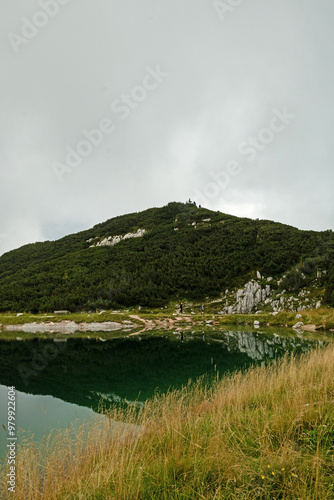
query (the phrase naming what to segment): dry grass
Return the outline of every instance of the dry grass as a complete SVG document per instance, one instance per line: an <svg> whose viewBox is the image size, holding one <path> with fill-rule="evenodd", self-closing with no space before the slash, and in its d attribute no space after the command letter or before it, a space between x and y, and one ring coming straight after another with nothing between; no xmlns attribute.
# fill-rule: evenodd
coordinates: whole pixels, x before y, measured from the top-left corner
<svg viewBox="0 0 334 500"><path fill-rule="evenodd" d="M310 323L318 325L322 325L325 330L334 329L334 308L320 308L320 309L304 311L301 313L304 319L305 323Z"/></svg>
<svg viewBox="0 0 334 500"><path fill-rule="evenodd" d="M98 423L91 427L89 435L82 429L78 430L77 445L72 447L66 433L47 440L40 450L28 445L19 453L17 462L18 478L15 499L123 499L246 499L306 499L321 500L334 499L334 346L310 353L299 359L287 358L268 367L256 367L243 374L237 373L214 383L211 387L200 382L149 401L139 413L133 408L123 411L114 411L110 416L113 420L127 422L142 426L139 434L118 427L111 433L108 418L105 425Z"/></svg>

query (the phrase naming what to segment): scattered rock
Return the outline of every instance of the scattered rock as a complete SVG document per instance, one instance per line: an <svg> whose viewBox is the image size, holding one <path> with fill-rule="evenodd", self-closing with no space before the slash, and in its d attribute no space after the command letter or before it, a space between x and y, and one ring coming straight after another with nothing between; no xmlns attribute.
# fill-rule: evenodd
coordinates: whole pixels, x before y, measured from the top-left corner
<svg viewBox="0 0 334 500"><path fill-rule="evenodd" d="M295 329L299 329L303 326L304 326L303 322L298 322L292 327Z"/></svg>
<svg viewBox="0 0 334 500"><path fill-rule="evenodd" d="M309 332L315 331L317 330L317 326L313 324L308 324L310 325L304 325L300 328L304 331L311 331Z"/></svg>

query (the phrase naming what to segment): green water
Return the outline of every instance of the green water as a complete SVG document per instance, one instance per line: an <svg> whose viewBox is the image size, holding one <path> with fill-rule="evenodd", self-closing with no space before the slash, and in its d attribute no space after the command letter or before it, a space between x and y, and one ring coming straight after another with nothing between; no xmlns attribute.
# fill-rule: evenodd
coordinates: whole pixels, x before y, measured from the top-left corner
<svg viewBox="0 0 334 500"><path fill-rule="evenodd" d="M169 332L164 334L152 332L146 335L106 340L69 338L64 341L55 340L0 341L0 423L7 427L7 386L15 386L17 403L16 414L19 437L33 433L37 439L50 430L67 427L76 419L91 419L102 401L105 405L141 403L158 391L165 392L171 387L178 388L203 375L216 376L239 369L244 369L255 363L267 363L287 352L306 352L314 347L324 345L328 341L310 335L291 332L269 333L252 330L244 331L219 331L206 330L204 339L200 335L184 332L183 343L179 334ZM0 456L4 456L7 435L4 429L0 429Z"/></svg>

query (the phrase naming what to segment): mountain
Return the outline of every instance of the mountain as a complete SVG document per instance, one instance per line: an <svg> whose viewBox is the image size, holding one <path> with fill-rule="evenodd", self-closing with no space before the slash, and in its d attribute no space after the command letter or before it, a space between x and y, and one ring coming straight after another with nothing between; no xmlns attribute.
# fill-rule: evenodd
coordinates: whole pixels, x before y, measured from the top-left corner
<svg viewBox="0 0 334 500"><path fill-rule="evenodd" d="M293 292L316 278L318 286L325 290L324 302L334 307L334 235L331 230L320 232L299 230L290 226L270 221L240 218L198 207L193 203L181 203L173 202L161 208L152 208L142 212L115 217L88 230L67 236L56 241L30 244L9 252L0 257L0 311L17 311L46 312L61 308L73 311L102 308L114 308L138 305L158 308L173 300L199 300L218 297L227 288L242 286L258 273L263 279L273 278Z"/></svg>

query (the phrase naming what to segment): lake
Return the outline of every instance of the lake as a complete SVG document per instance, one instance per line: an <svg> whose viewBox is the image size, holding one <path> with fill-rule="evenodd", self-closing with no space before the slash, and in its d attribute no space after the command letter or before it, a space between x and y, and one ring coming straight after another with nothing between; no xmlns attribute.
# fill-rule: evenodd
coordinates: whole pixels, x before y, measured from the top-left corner
<svg viewBox="0 0 334 500"><path fill-rule="evenodd" d="M81 422L93 419L101 406L136 404L140 405L158 391L165 392L170 388L181 388L190 379L194 380L203 375L217 377L238 369L244 369L255 363L268 363L288 352L302 353L319 346L327 345L331 337L278 329L275 333L252 328L232 331L215 331L206 328L203 339L201 332L184 331L182 342L180 332L148 332L143 335L109 339L105 333L96 339L83 338L16 340L0 341L0 423L7 428L7 387L16 386L16 418L18 440L32 434L37 443L48 431L70 427L76 419ZM0 455L4 459L7 437L6 430L1 428Z"/></svg>

